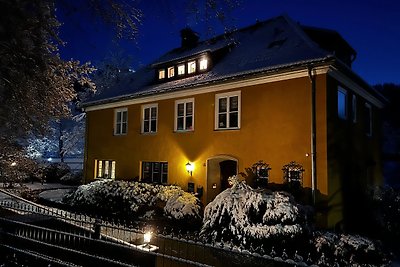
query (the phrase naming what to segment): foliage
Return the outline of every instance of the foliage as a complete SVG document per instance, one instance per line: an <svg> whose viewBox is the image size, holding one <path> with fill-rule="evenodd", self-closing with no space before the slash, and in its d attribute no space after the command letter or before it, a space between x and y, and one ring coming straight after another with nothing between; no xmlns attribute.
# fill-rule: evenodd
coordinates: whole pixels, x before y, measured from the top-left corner
<svg viewBox="0 0 400 267"><path fill-rule="evenodd" d="M62 176L59 181L60 181L61 184L70 185L79 185L82 183L83 179L83 172L81 171L77 172L69 172Z"/></svg>
<svg viewBox="0 0 400 267"><path fill-rule="evenodd" d="M329 232L315 232L312 240L312 244L315 249L315 254L314 256L319 266L333 266L337 265L342 266L379 266L384 264L387 260L378 244L367 238L356 235L341 234L337 234Z"/></svg>
<svg viewBox="0 0 400 267"><path fill-rule="evenodd" d="M71 172L70 168L69 167L66 163L62 162L58 162L60 163L52 163L45 168L44 171L44 175L46 182L50 183L55 182L60 182L60 179L64 176Z"/></svg>
<svg viewBox="0 0 400 267"><path fill-rule="evenodd" d="M303 235L306 231L303 215L291 196L283 192L270 192L258 190L254 190L243 181L239 181L232 186L221 193L210 203L206 206L203 221L203 226L201 232L206 239L214 242L223 240L232 242L238 245L248 246L252 243L274 243L278 244Z"/></svg>
<svg viewBox="0 0 400 267"><path fill-rule="evenodd" d="M65 202L74 207L78 207L90 210L112 213L135 215L143 214L152 209L157 209L159 202L163 203L163 211L165 216L172 219L185 221L190 220L195 221L201 219L201 205L199 200L192 195L183 191L180 187L176 186L153 185L144 183L123 181L121 180L107 180L98 180L88 184L79 186L77 190L72 194L66 197Z"/></svg>
<svg viewBox="0 0 400 267"><path fill-rule="evenodd" d="M384 243L393 249L398 253L400 253L400 190L389 187L374 187L369 191L369 195L370 203L367 204L371 207L373 213L372 220L373 230L370 234L374 237L383 239Z"/></svg>

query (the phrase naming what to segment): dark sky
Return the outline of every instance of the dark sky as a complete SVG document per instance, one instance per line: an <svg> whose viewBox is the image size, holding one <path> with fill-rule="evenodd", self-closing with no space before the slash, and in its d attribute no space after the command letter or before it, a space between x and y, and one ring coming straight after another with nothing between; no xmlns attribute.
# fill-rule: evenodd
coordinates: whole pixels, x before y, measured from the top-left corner
<svg viewBox="0 0 400 267"><path fill-rule="evenodd" d="M242 0L242 5L232 13L228 25L239 28L253 24L258 20L265 20L285 13L295 21L305 25L332 29L338 31L357 52L357 57L353 65L353 70L371 85L388 82L400 84L400 0L339 0L335 1L313 0ZM180 45L179 30L188 26L199 32L202 39L210 37L206 24L202 19L198 20L192 15L185 13L185 0L143 0L140 5L144 14L139 34L136 41L113 42L113 33L107 26L95 21L89 16L78 12L59 16L64 23L61 29L61 36L67 43L66 47L61 50L61 57L78 59L83 62L88 61L95 63L112 54L132 55L134 69L150 63L169 50ZM223 33L222 25L212 21L213 29L212 33L218 34Z"/></svg>

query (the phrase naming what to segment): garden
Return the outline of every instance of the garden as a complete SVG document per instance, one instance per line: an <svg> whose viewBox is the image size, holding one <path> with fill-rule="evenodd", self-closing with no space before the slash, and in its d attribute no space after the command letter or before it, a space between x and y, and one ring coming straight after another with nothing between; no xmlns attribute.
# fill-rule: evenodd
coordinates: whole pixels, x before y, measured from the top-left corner
<svg viewBox="0 0 400 267"><path fill-rule="evenodd" d="M54 205L71 211L123 221L130 225L152 226L156 229L162 229L172 232L187 233L187 238L195 236L210 244L234 248L242 251L246 250L264 255L268 255L273 258L322 266L383 266L388 264L393 257L399 235L399 193L392 189L375 189L371 191L371 207L378 211L375 232L381 231L381 240L343 232L331 232L315 228L313 209L309 206L298 203L290 192L260 188L253 188L247 184L243 176L237 175L228 179L231 187L222 192L210 203L205 208L196 196L175 185L162 185L120 180L97 180L88 184L77 186L73 189L64 190L65 194L60 202L51 202L40 196L38 200L50 205ZM50 174L54 182L61 182L69 185L78 183L79 174L70 172L63 164L52 164L42 170L43 180ZM28 198L34 195L26 192L22 192Z"/></svg>

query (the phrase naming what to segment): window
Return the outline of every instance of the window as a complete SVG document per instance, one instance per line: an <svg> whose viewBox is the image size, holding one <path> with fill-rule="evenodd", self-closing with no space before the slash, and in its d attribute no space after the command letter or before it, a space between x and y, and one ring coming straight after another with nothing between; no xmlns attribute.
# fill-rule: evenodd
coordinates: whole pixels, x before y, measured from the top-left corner
<svg viewBox="0 0 400 267"><path fill-rule="evenodd" d="M352 97L352 119L353 123L356 123L357 121L357 100L356 95L353 94Z"/></svg>
<svg viewBox="0 0 400 267"><path fill-rule="evenodd" d="M142 175L141 180L144 182L163 184L167 184L168 172L168 163L166 162L142 162Z"/></svg>
<svg viewBox="0 0 400 267"><path fill-rule="evenodd" d="M208 66L207 67L208 63L208 61L205 57L204 59L201 59L200 62L200 67L199 65L200 70L206 70Z"/></svg>
<svg viewBox="0 0 400 267"><path fill-rule="evenodd" d="M221 94L215 95L215 105L216 109L215 114L215 129L236 129L240 128L240 104L241 94L242 93L239 91Z"/></svg>
<svg viewBox="0 0 400 267"><path fill-rule="evenodd" d="M175 131L193 131L194 127L194 100L192 97L191 99L179 100L175 101Z"/></svg>
<svg viewBox="0 0 400 267"><path fill-rule="evenodd" d="M157 128L158 106L157 104L149 104L151 105L146 105L142 106L142 133L153 133L157 132Z"/></svg>
<svg viewBox="0 0 400 267"><path fill-rule="evenodd" d="M123 108L119 109L115 109L115 120L114 134L117 135L122 135L127 134L127 108Z"/></svg>
<svg viewBox="0 0 400 267"><path fill-rule="evenodd" d="M188 62L188 72L189 74L197 72L196 71L196 61L190 61L192 62Z"/></svg>
<svg viewBox="0 0 400 267"><path fill-rule="evenodd" d="M338 114L339 118L343 119L347 119L347 91L344 89L340 87L338 89Z"/></svg>
<svg viewBox="0 0 400 267"><path fill-rule="evenodd" d="M178 75L184 75L185 73L185 65L183 64L181 65L179 65L178 68Z"/></svg>
<svg viewBox="0 0 400 267"><path fill-rule="evenodd" d="M288 164L284 165L282 169L283 173L283 177L286 183L290 184L288 185L300 186L302 185L303 175L304 171L305 171L301 164L294 162L296 161L292 161Z"/></svg>
<svg viewBox="0 0 400 267"><path fill-rule="evenodd" d="M174 67L169 67L168 70L168 78L174 77L175 73L174 72Z"/></svg>
<svg viewBox="0 0 400 267"><path fill-rule="evenodd" d="M165 77L165 70L159 70L159 73L158 78L160 79L164 79Z"/></svg>
<svg viewBox="0 0 400 267"><path fill-rule="evenodd" d="M115 179L115 176L116 162L112 160L96 160L95 162L96 168L96 172L95 176L96 178Z"/></svg>
<svg viewBox="0 0 400 267"><path fill-rule="evenodd" d="M367 136L372 136L372 108L370 104L369 103L365 103L365 131Z"/></svg>

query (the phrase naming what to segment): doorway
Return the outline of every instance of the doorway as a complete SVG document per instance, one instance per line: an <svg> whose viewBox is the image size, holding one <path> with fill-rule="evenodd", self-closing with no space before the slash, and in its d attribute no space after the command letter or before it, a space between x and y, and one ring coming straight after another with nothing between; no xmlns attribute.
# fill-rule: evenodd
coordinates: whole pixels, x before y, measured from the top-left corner
<svg viewBox="0 0 400 267"><path fill-rule="evenodd" d="M226 189L230 187L228 180L229 176L237 175L238 171L238 161L234 157L221 155L219 156L213 157L207 160L207 203L211 202L217 195Z"/></svg>

